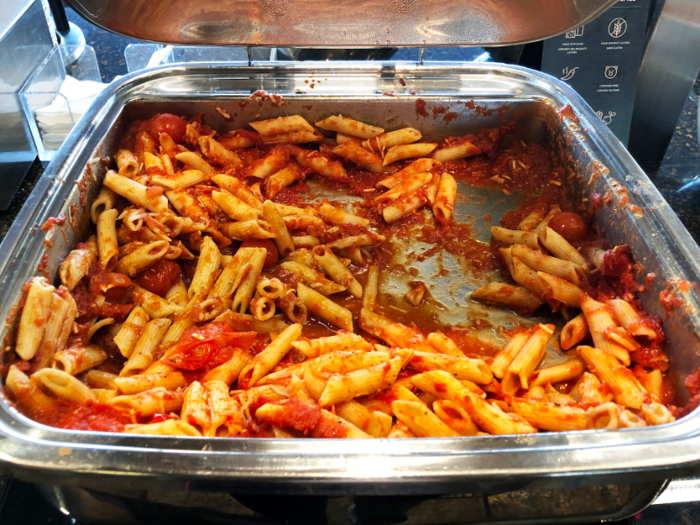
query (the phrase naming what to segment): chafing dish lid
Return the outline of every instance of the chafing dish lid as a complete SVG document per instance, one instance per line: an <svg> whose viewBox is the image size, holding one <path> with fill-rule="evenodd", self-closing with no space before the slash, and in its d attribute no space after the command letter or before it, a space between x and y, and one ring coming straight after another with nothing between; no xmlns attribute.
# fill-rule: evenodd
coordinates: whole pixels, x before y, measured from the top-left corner
<svg viewBox="0 0 700 525"><path fill-rule="evenodd" d="M298 0L66 0L70 5L89 21L105 29L135 38L164 43L188 45L243 45L316 47L441 46L507 45L544 39L585 23L596 17L617 1L614 0Z"/></svg>

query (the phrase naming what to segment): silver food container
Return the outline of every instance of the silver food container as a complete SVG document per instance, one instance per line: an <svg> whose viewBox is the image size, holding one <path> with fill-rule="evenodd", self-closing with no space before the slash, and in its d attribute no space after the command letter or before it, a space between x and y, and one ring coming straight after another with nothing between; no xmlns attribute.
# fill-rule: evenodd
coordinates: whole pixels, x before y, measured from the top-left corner
<svg viewBox="0 0 700 525"><path fill-rule="evenodd" d="M371 63L300 64L235 67L208 64L161 68L127 76L107 88L75 128L41 178L0 248L1 314L7 318L18 299L23 283L40 270L54 279L60 262L88 229L90 203L97 193L109 157L129 121L165 111L192 116L205 112L205 121L223 133L253 120L298 113L310 120L339 113L391 128L413 126L434 139L467 133L517 119L516 137L552 145L564 157L573 176L574 194L590 200L591 194L611 192L614 201L594 214L600 232L614 244L628 243L641 266L640 283L648 272L657 274L649 290L640 296L646 310L663 317L673 377L683 400L688 398L682 381L700 364L698 295L694 289L676 292L685 302L667 314L660 305L659 294L680 279L696 283L700 274L700 250L651 182L582 98L566 85L546 75L516 67L487 64L392 65ZM666 478L682 476L700 463L700 410L670 425L637 429L449 439L307 440L181 438L68 431L42 426L22 416L3 398L0 404L0 465L13 476L33 482L114 490L126 489L201 490L327 495L431 495L453 493L491 494L512 489L563 489L576 493L580 486L647 484L644 498L632 490L622 499L632 513L647 504ZM46 233L38 229L48 218L63 214L67 223ZM470 213L478 217L497 212L474 204ZM263 96L250 98L258 90L282 96L283 103ZM578 120L563 117L558 110L569 104ZM416 100L426 101L427 118L417 111ZM517 196L512 196L505 209L517 206ZM491 191L493 203L505 197ZM224 119L217 107L226 110L231 119Z"/></svg>

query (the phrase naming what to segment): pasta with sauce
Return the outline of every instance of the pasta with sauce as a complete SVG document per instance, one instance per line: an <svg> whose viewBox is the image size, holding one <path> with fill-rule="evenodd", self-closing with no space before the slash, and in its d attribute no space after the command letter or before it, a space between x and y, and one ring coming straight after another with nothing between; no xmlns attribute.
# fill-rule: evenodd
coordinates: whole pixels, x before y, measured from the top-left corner
<svg viewBox="0 0 700 525"><path fill-rule="evenodd" d="M188 120L166 113L129 125L91 214L96 232L72 251L60 267L58 284L37 276L25 286L11 360L5 380L6 392L22 413L42 423L68 429L186 436L303 438L447 437L604 429L662 424L673 421L673 391L665 375L668 367L660 321L639 308L629 249L621 245L607 251L567 200L561 171L541 146L507 139L513 125L431 143L414 128L388 130L338 114L312 124L299 115L251 122L249 127L220 134L197 118ZM503 279L487 283L472 292L471 299L493 303L528 315L541 307L563 312L568 322L559 336L553 323L510 330L508 343L494 351L469 329L441 325L422 313L431 296L425 282L412 282L403 309L387 303L381 292L382 274L389 268L396 238L412 238L465 259L484 271L503 269ZM517 191L535 197L504 216L490 246L478 242L456 213L457 181L510 194ZM352 205L311 198L306 180L358 197ZM544 349L561 336L560 364L543 366Z"/></svg>

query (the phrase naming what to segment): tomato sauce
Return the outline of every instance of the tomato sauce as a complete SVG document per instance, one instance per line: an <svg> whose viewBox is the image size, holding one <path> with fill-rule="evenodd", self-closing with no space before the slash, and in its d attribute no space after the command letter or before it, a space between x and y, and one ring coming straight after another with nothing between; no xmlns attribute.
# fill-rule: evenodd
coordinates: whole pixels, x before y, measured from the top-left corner
<svg viewBox="0 0 700 525"><path fill-rule="evenodd" d="M73 403L57 398L55 410L49 414L45 413L33 414L36 419L44 424L58 428L80 430L111 432L122 432L127 425L134 424L138 422L135 412L118 409L104 404L87 401L83 403Z"/></svg>
<svg viewBox="0 0 700 525"><path fill-rule="evenodd" d="M41 231L47 231L52 228L56 226L60 226L64 224L66 219L64 215L60 215L56 217L49 217L46 221L40 228Z"/></svg>
<svg viewBox="0 0 700 525"><path fill-rule="evenodd" d="M168 290L180 280L181 271L179 266L176 262L161 259L150 266L134 278L135 282L147 290L159 296L164 297Z"/></svg>
<svg viewBox="0 0 700 525"><path fill-rule="evenodd" d="M321 419L321 409L317 406L305 403L297 399L292 398L287 401L278 402L274 404L283 408L283 410L276 413L273 417L266 419L266 422L279 427L286 428L290 427L300 432L306 432L317 427Z"/></svg>

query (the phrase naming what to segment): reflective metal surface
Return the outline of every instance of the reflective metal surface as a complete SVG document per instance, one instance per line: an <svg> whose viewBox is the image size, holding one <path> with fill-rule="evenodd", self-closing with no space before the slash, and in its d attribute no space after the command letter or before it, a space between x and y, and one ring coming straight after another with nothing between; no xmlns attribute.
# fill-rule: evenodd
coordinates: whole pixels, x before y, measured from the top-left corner
<svg viewBox="0 0 700 525"><path fill-rule="evenodd" d="M9 206L16 191L37 155L37 151L30 132L27 117L22 109L19 94L21 88L34 69L51 51L53 44L47 23L39 0L22 0L4 5L0 10L0 86L0 174L0 210L5 210Z"/></svg>
<svg viewBox="0 0 700 525"><path fill-rule="evenodd" d="M660 160L663 156L674 132L678 118L700 70L700 2L696 0L666 0L647 45L640 69L629 142L629 149L637 159Z"/></svg>
<svg viewBox="0 0 700 525"><path fill-rule="evenodd" d="M700 277L700 250L641 169L581 98L567 86L547 76L520 68L488 64L446 64L431 66L334 63L228 67L213 64L162 68L128 76L107 88L76 127L45 172L0 248L0 317L5 318L19 295L23 282L32 275L42 255L44 235L36 226L63 212L76 227L48 234L53 246L48 252L46 271L52 276L88 220L83 210L71 217L71 204L82 210L81 189L89 207L105 168L98 158L111 154L127 121L166 110L189 116L204 111L206 120L223 131L255 118L299 113L310 119L335 112L374 122L388 118L396 126L413 125L436 139L447 134L461 134L516 118L521 136L565 146L577 194L605 193L614 189L615 203L596 212L596 223L613 244L628 243L644 269L657 275L650 290L640 297L647 310L664 316L658 297L671 277L696 282ZM215 490L295 494L436 494L572 487L657 480L682 474L700 464L700 411L667 426L609 432L587 432L448 439L356 440L201 439L76 432L44 427L24 418L3 402L0 406L0 457L5 468L22 479L60 484L136 489L157 484L160 489ZM682 388L684 377L700 364L700 301L693 288L683 295L688 308L675 308L664 321L676 384ZM260 89L284 96L284 107L269 102L238 104ZM425 101L428 114L441 107L458 114L449 124L437 110L434 118L418 116L415 104L418 96ZM644 218L634 218L629 207L620 205L621 188L629 190L629 202L644 211ZM556 108L570 103L580 122L560 121ZM218 105L234 117L226 123L216 110ZM470 110L464 103L473 100L479 111Z"/></svg>
<svg viewBox="0 0 700 525"><path fill-rule="evenodd" d="M68 0L68 4L88 20L103 28L135 38L166 43L203 45L209 44L293 46L306 47L490 45L519 43L543 39L592 20L617 0L360 0L197 0Z"/></svg>

